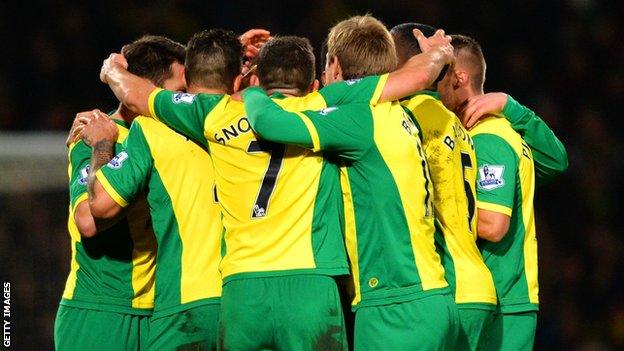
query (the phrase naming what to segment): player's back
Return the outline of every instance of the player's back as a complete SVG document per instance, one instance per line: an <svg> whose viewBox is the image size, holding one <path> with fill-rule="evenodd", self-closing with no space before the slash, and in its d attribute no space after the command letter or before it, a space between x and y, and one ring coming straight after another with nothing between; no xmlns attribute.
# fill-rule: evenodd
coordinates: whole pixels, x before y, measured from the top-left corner
<svg viewBox="0 0 624 351"><path fill-rule="evenodd" d="M476 168L476 157L472 140L458 118L443 105L436 92L423 92L401 102L414 117L420 130L434 188L434 204L437 229L436 240L445 269L445 275L454 290L456 303L479 303L496 304L496 293L491 274L484 263L476 244Z"/></svg>
<svg viewBox="0 0 624 351"><path fill-rule="evenodd" d="M188 303L210 303L221 296L221 280L218 268L221 255L221 239L222 229L220 208L214 197L214 174L210 157L204 149L156 120L140 116L133 122L128 139L124 145L125 159L118 164L117 170L105 165L97 175L105 188L112 188L122 202L130 202L136 190L145 187L152 217L153 229L158 242L154 315L161 316L179 312Z"/></svg>
<svg viewBox="0 0 624 351"><path fill-rule="evenodd" d="M70 145L69 150L70 204L69 209L68 228L71 240L72 252L70 271L66 284L61 304L81 308L92 308L134 314L150 314L154 304L154 276L156 249L154 234L149 226L150 219L149 212L145 198L141 197L119 222L91 238L81 237L74 218L76 207L83 201L87 201L87 177L92 149L80 140ZM118 152L122 150L121 146L128 134L128 126L124 121L114 120L118 127L119 135L114 148Z"/></svg>
<svg viewBox="0 0 624 351"><path fill-rule="evenodd" d="M525 310L527 307L537 309L538 299L537 262L537 243L533 205L535 185L535 172L531 150L518 133L513 130L509 122L504 118L492 116L480 121L470 132L475 144L479 165L479 171L477 184L478 192L478 200L477 207L506 214L511 217L510 227L504 238L498 243L483 241L480 246L485 262L490 269L494 278L500 305L503 312L513 312L517 309Z"/></svg>
<svg viewBox="0 0 624 351"><path fill-rule="evenodd" d="M338 146L341 156L345 159L341 174L345 206L346 242L350 257L356 292L353 304L357 306L375 305L412 300L424 294L448 292L442 288L449 286L444 278L444 272L434 246L433 191L417 128L398 102L372 105L367 103L341 106L332 111L328 108L327 119L331 121L333 112L344 116L343 127L352 126L346 133L353 134L353 139L338 135L335 140L330 142L333 132L318 122L314 121L320 138L320 144L341 143L340 139L351 139L353 144Z"/></svg>
<svg viewBox="0 0 624 351"><path fill-rule="evenodd" d="M223 210L225 233L226 252L221 265L224 281L243 276L269 276L278 274L314 272L318 274L337 275L348 273L343 241L341 220L342 208L338 166L324 158L322 153L295 146L288 146L259 140L249 125L242 102L232 100L227 94L206 117L205 131L215 168L217 184L217 194ZM286 97L274 94L274 100L285 108L293 111L325 108L325 102L319 94L314 93L304 97Z"/></svg>

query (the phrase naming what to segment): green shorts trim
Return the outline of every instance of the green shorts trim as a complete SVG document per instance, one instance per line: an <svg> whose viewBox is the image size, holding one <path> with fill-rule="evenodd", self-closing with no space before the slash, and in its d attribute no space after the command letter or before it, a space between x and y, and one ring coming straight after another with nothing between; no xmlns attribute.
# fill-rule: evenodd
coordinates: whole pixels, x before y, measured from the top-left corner
<svg viewBox="0 0 624 351"><path fill-rule="evenodd" d="M484 350L521 351L528 351L533 350L537 321L537 311L529 311L531 312L513 313L509 314L505 313L495 313L490 327L486 329L484 341Z"/></svg>
<svg viewBox="0 0 624 351"><path fill-rule="evenodd" d="M459 317L451 293L433 295L407 302L396 303L380 306L372 306L359 308L356 312L355 323L354 345L356 350L454 350L459 329Z"/></svg>
<svg viewBox="0 0 624 351"><path fill-rule="evenodd" d="M149 326L149 334L147 344L147 350L216 350L219 320L220 304L208 304L206 305L196 306L174 314L156 318L152 316Z"/></svg>
<svg viewBox="0 0 624 351"><path fill-rule="evenodd" d="M149 317L90 309L86 309L68 306L60 304L55 321L54 332L55 350L60 351L105 350L138 350L146 346L149 330Z"/></svg>
<svg viewBox="0 0 624 351"><path fill-rule="evenodd" d="M279 350L347 350L346 333L340 298L334 277L322 275L291 275L287 276L237 279L225 284L223 288L219 337L219 350L260 350L264 349Z"/></svg>

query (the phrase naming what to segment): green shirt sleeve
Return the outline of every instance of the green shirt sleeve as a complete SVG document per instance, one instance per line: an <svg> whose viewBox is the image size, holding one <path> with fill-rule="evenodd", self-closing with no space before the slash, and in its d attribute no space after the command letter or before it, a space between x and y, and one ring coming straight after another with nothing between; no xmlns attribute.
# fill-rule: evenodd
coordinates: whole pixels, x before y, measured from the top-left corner
<svg viewBox="0 0 624 351"><path fill-rule="evenodd" d="M70 150L68 156L71 169L69 188L70 198L70 205L72 209L78 204L78 200L82 199L86 199L87 193L87 179L89 168L91 153L91 148L82 141L80 140L73 145Z"/></svg>
<svg viewBox="0 0 624 351"><path fill-rule="evenodd" d="M146 188L148 177L152 169L153 162L147 142L144 136L139 123L133 123L122 149L109 163L104 166L97 172L96 176L108 194L121 206L125 206L131 202L137 193Z"/></svg>
<svg viewBox="0 0 624 351"><path fill-rule="evenodd" d="M150 94L149 103L149 108L152 116L177 131L189 138L203 145L208 145L204 132L205 121L208 115L224 97L224 95L202 94L193 94L157 89Z"/></svg>
<svg viewBox="0 0 624 351"><path fill-rule="evenodd" d="M541 182L546 181L565 171L568 167L568 158L565 148L563 144L545 122L530 109L522 105L509 95L507 102L504 108L503 113L511 124L512 128L521 135L532 151L535 166L536 178Z"/></svg>
<svg viewBox="0 0 624 351"><path fill-rule="evenodd" d="M477 182L477 207L482 209L491 210L511 216L515 198L516 183L518 168L518 159L516 154L510 145L502 138L496 135L490 134L479 134L473 137L476 152L478 169Z"/></svg>
<svg viewBox="0 0 624 351"><path fill-rule="evenodd" d="M325 100L327 106L335 106L352 103L366 103L375 104L379 98L387 80L388 74L383 75L369 76L358 79L354 79L343 81L333 83L322 88L319 92Z"/></svg>
<svg viewBox="0 0 624 351"><path fill-rule="evenodd" d="M297 145L310 148L316 151L321 150L329 151L346 158L355 159L370 145L372 132L372 119L366 117L370 115L370 108L368 104L351 104L338 107L329 107L319 111L287 112L273 101L259 88L248 88L243 94L243 99L250 124L256 133L266 140L274 142Z"/></svg>

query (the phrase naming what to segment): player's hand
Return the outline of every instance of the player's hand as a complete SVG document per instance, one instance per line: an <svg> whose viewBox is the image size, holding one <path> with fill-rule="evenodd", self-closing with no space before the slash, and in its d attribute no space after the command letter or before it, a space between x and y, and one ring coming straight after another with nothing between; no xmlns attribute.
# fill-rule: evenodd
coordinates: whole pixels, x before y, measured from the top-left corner
<svg viewBox="0 0 624 351"><path fill-rule="evenodd" d="M445 34L444 30L440 29L435 32L432 36L427 38L419 29L414 29L413 34L417 39L422 52L424 53L432 51L438 51L442 56L444 63L449 64L453 63L455 59L452 45L451 44L451 37Z"/></svg>
<svg viewBox="0 0 624 351"><path fill-rule="evenodd" d="M74 142L79 139L80 134L85 125L91 120L94 111L100 111L98 110L88 111L80 112L76 115L73 121L70 131L66 140L66 146L68 147Z"/></svg>
<svg viewBox="0 0 624 351"><path fill-rule="evenodd" d="M270 32L264 29L251 29L241 35L239 39L244 48L244 56L250 60L256 57L263 45L271 39Z"/></svg>
<svg viewBox="0 0 624 351"><path fill-rule="evenodd" d="M104 60L101 68L100 75L100 79L102 82L107 84L107 75L115 68L120 67L127 70L128 64L125 58L122 54L112 53L108 58Z"/></svg>
<svg viewBox="0 0 624 351"><path fill-rule="evenodd" d="M86 144L92 147L97 143L103 140L116 141L119 133L117 126L106 114L98 110L93 110L91 113L90 120L82 129L80 136Z"/></svg>
<svg viewBox="0 0 624 351"><path fill-rule="evenodd" d="M506 103L507 103L508 95L500 92L490 93L474 96L468 99L463 109L460 111L462 122L466 128L471 129L484 115L502 112Z"/></svg>

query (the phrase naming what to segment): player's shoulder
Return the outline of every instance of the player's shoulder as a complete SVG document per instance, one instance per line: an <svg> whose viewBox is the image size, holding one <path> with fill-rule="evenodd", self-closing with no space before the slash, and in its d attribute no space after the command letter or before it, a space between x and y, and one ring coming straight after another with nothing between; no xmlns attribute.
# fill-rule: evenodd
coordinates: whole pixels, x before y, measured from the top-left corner
<svg viewBox="0 0 624 351"><path fill-rule="evenodd" d="M491 114L486 117L481 119L474 127L470 129L469 133L473 137L483 134L487 134L496 135L511 143L512 142L521 140L521 136L513 129L510 123L503 115L497 114Z"/></svg>
<svg viewBox="0 0 624 351"><path fill-rule="evenodd" d="M279 94L274 94L271 99L278 105L283 108L289 111L319 110L327 107L326 102L322 94L317 91L315 91L302 96L286 96Z"/></svg>
<svg viewBox="0 0 624 351"><path fill-rule="evenodd" d="M480 149L482 150L486 148L494 150L500 150L504 148L511 150L517 154L521 154L522 152L524 142L521 136L512 128L510 123L501 115L491 115L479 121L469 132L475 145L478 154Z"/></svg>
<svg viewBox="0 0 624 351"><path fill-rule="evenodd" d="M82 139L78 139L70 144L68 148L68 154L70 161L80 158L87 157L85 158L90 158L91 153L91 149Z"/></svg>

